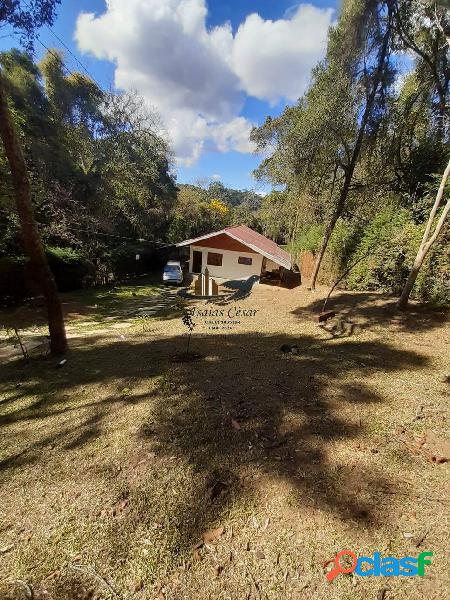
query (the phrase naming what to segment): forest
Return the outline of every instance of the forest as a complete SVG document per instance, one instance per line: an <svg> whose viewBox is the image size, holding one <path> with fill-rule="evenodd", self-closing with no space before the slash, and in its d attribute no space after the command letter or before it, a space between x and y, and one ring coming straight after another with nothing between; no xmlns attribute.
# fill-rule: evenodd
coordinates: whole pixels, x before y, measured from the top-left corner
<svg viewBox="0 0 450 600"><path fill-rule="evenodd" d="M434 3L415 0L411 2L344 2L339 22L330 32L326 57L313 71L311 84L306 94L276 118L267 118L264 125L254 130L252 136L259 150L268 154L256 173L256 177L269 182L278 190L265 199L263 218L272 235L288 240L293 252L312 251L317 257L311 283L313 288L317 277L334 278L355 264L345 281L349 289L376 290L397 294L401 292L413 264L432 211L430 226L439 220L439 213L432 209L438 190L448 177L449 141L449 79L448 12ZM414 298L439 304L448 303L450 293L449 230L442 220L439 239L431 246L413 291ZM442 211L445 220L449 203ZM322 258L324 269L320 274Z"/></svg>
<svg viewBox="0 0 450 600"><path fill-rule="evenodd" d="M87 75L67 69L62 52L50 48L39 62L25 49L2 52L0 62L9 112L25 156L36 222L47 258L60 290L113 281L155 264L156 251L175 242L231 224L243 223L286 246L300 266L305 251L313 254L315 262L310 284L328 284L347 273L341 284L348 288L400 294L412 270L416 271L408 283L413 298L442 306L450 302L450 232L441 201L448 189L445 172L449 153L449 15L443 4L421 0L344 1L339 19L330 30L325 58L314 68L307 92L275 118L270 117L250 135L262 160L253 176L272 191L263 196L251 191L231 190L220 182L207 179L190 184L177 184L175 160L159 114L148 108L137 92L105 91ZM37 288L29 281L9 163L0 145L0 294L4 304L20 301ZM136 265L136 253L149 259Z"/></svg>

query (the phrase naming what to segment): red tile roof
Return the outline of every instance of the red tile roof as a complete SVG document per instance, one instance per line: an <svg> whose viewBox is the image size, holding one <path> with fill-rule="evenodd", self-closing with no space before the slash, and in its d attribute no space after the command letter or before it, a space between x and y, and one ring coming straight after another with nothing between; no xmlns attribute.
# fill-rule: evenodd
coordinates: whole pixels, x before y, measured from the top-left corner
<svg viewBox="0 0 450 600"><path fill-rule="evenodd" d="M228 235L232 238L237 240L261 254L267 258L288 269L291 268L291 255L279 247L276 243L248 227L244 225L238 225L236 226L228 227L224 229L192 239L178 243L177 246L183 246L190 245L198 241L210 238L222 234Z"/></svg>

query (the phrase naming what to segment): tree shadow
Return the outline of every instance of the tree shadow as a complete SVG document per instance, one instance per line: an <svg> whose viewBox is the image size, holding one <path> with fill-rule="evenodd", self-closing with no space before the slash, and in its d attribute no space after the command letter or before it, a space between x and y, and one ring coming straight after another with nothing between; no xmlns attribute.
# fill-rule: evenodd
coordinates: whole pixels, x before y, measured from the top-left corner
<svg viewBox="0 0 450 600"><path fill-rule="evenodd" d="M106 287L85 289L70 293L61 294L61 298L64 317L67 325L74 325L79 322L103 325L113 325L127 319L143 317L155 317L163 320L175 318L180 315L176 302L176 290L152 282L146 285L124 286L117 285ZM8 309L2 310L0 316L0 326L13 327L24 329L45 326L47 322L46 310L42 298L31 303ZM131 290L132 286L136 291L130 291L129 296L124 295L124 290ZM149 294L145 293L149 285L153 286Z"/></svg>
<svg viewBox="0 0 450 600"><path fill-rule="evenodd" d="M146 403L152 424L151 435L142 427L138 436L148 438L161 456L181 455L199 471L209 473L225 471L237 479L248 464L258 464L263 473L290 481L300 496L307 494L322 509L374 522L379 518L373 506L364 506L346 490L344 494L340 492L339 477L329 469L328 448L333 439L353 439L364 432L355 419L350 422L341 416L342 409L351 405L360 410L369 403L382 402L382 398L364 382L353 388L341 379L343 373L368 377L379 370L395 372L405 367L416 368L426 365L426 358L379 342L341 342L338 348L317 345L317 339L307 336L296 338L280 335L237 335L196 337L194 344L206 358L199 364L170 366L169 358L184 342L181 337L145 342L103 343L97 347L94 340L73 349L63 372L55 369L52 361L46 359L24 368L11 364L3 368L2 389L14 388L16 400L21 394L37 398L33 403L15 410L10 406L0 417L1 429L20 421L47 421L49 428L54 417L62 413L73 413L73 425L40 440L37 448L32 445L18 455L10 455L1 464L2 472L39 460L40 450L48 444L59 444L63 451L83 446L101 434L105 425L119 411L125 411L130 403ZM98 401L67 404L67 393L74 387L120 379L128 382L147 380L168 373L170 377L170 385L155 391L146 391L123 397L119 391ZM381 476L373 477L356 469L355 478L367 480L373 488L385 485ZM278 351L281 344L294 343L301 349L299 355L287 356ZM208 517L204 506L192 506L206 522ZM19 378L23 382L20 388L15 387ZM192 539L193 532L187 532L187 539Z"/></svg>
<svg viewBox="0 0 450 600"><path fill-rule="evenodd" d="M0 389L14 391L18 403L21 394L37 399L23 407L14 408L14 401L0 416L0 424L5 435L9 426L46 426L45 434L19 451L14 451L13 439L9 439L9 451L0 464L1 478L13 476L15 469L49 460L47 450L64 453L89 445L132 404L144 404L145 416L136 426L136 446L151 449L162 462L177 457L188 465L200 483L195 497L181 500L176 518L180 535L173 553L192 547L202 531L217 522L223 512L253 493L262 477L284 482L291 488L298 508L309 505L368 527L377 527L383 518L375 500L385 488L397 483L387 480L384 472L368 472L363 464L337 464L333 457L334 442L342 440L352 440L364 435L365 429L358 419L365 406L384 400L370 385L370 376L380 371L391 372L426 366L428 359L414 352L396 349L388 343L344 340L334 349L310 336L228 334L224 336L196 336L192 349L201 352L205 359L197 363L172 365L169 358L186 343L181 335L149 342L139 339L114 344L102 337L75 345L63 370L55 370L54 362L49 359L33 362L25 367L14 364L4 366ZM109 384L117 382L117 393L106 392L99 400L82 399L68 402L73 390L91 384ZM285 355L278 350L285 343L298 345L299 355ZM352 385L342 379L342 372L360 380ZM126 398L119 392L124 380L131 392ZM56 427L58 414L67 416L62 426ZM370 492L364 497L358 492L362 488ZM148 385L156 379L157 389ZM148 465L149 475L154 467Z"/></svg>
<svg viewBox="0 0 450 600"><path fill-rule="evenodd" d="M393 331L399 332L428 330L442 325L448 319L448 311L411 303L407 311L397 311L395 298L377 293L363 292L353 292L341 291L332 295L326 306L326 310L333 310L337 316L332 320L320 326L334 338L351 337L357 330L370 329L377 326L388 326ZM323 311L324 297L313 301L306 306L295 309L291 313L302 319L315 317Z"/></svg>

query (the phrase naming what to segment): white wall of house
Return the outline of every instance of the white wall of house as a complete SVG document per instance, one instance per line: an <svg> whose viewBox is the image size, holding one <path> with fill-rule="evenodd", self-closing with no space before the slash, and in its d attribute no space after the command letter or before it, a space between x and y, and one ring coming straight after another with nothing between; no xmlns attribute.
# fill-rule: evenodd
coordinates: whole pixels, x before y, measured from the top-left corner
<svg viewBox="0 0 450 600"><path fill-rule="evenodd" d="M245 279L254 275L260 276L261 272L263 256L259 254L250 253L203 247L199 246L191 245L190 250L189 270L192 274L193 252L195 250L202 252L202 273L207 266L211 276L226 279ZM222 254L222 266L207 265L207 256L208 252L212 252ZM252 265L239 264L238 257L247 257L252 259Z"/></svg>

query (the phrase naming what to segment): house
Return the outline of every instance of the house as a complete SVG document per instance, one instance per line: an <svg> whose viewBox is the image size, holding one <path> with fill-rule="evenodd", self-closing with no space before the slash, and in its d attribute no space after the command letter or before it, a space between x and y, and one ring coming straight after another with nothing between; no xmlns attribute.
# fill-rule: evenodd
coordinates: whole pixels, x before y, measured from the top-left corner
<svg viewBox="0 0 450 600"><path fill-rule="evenodd" d="M204 273L207 268L211 277L228 280L245 279L254 276L261 277L268 274L275 276L279 275L283 269L289 270L291 266L291 256L274 242L244 225L237 225L181 242L176 245L180 248L189 248L189 273L194 274Z"/></svg>

